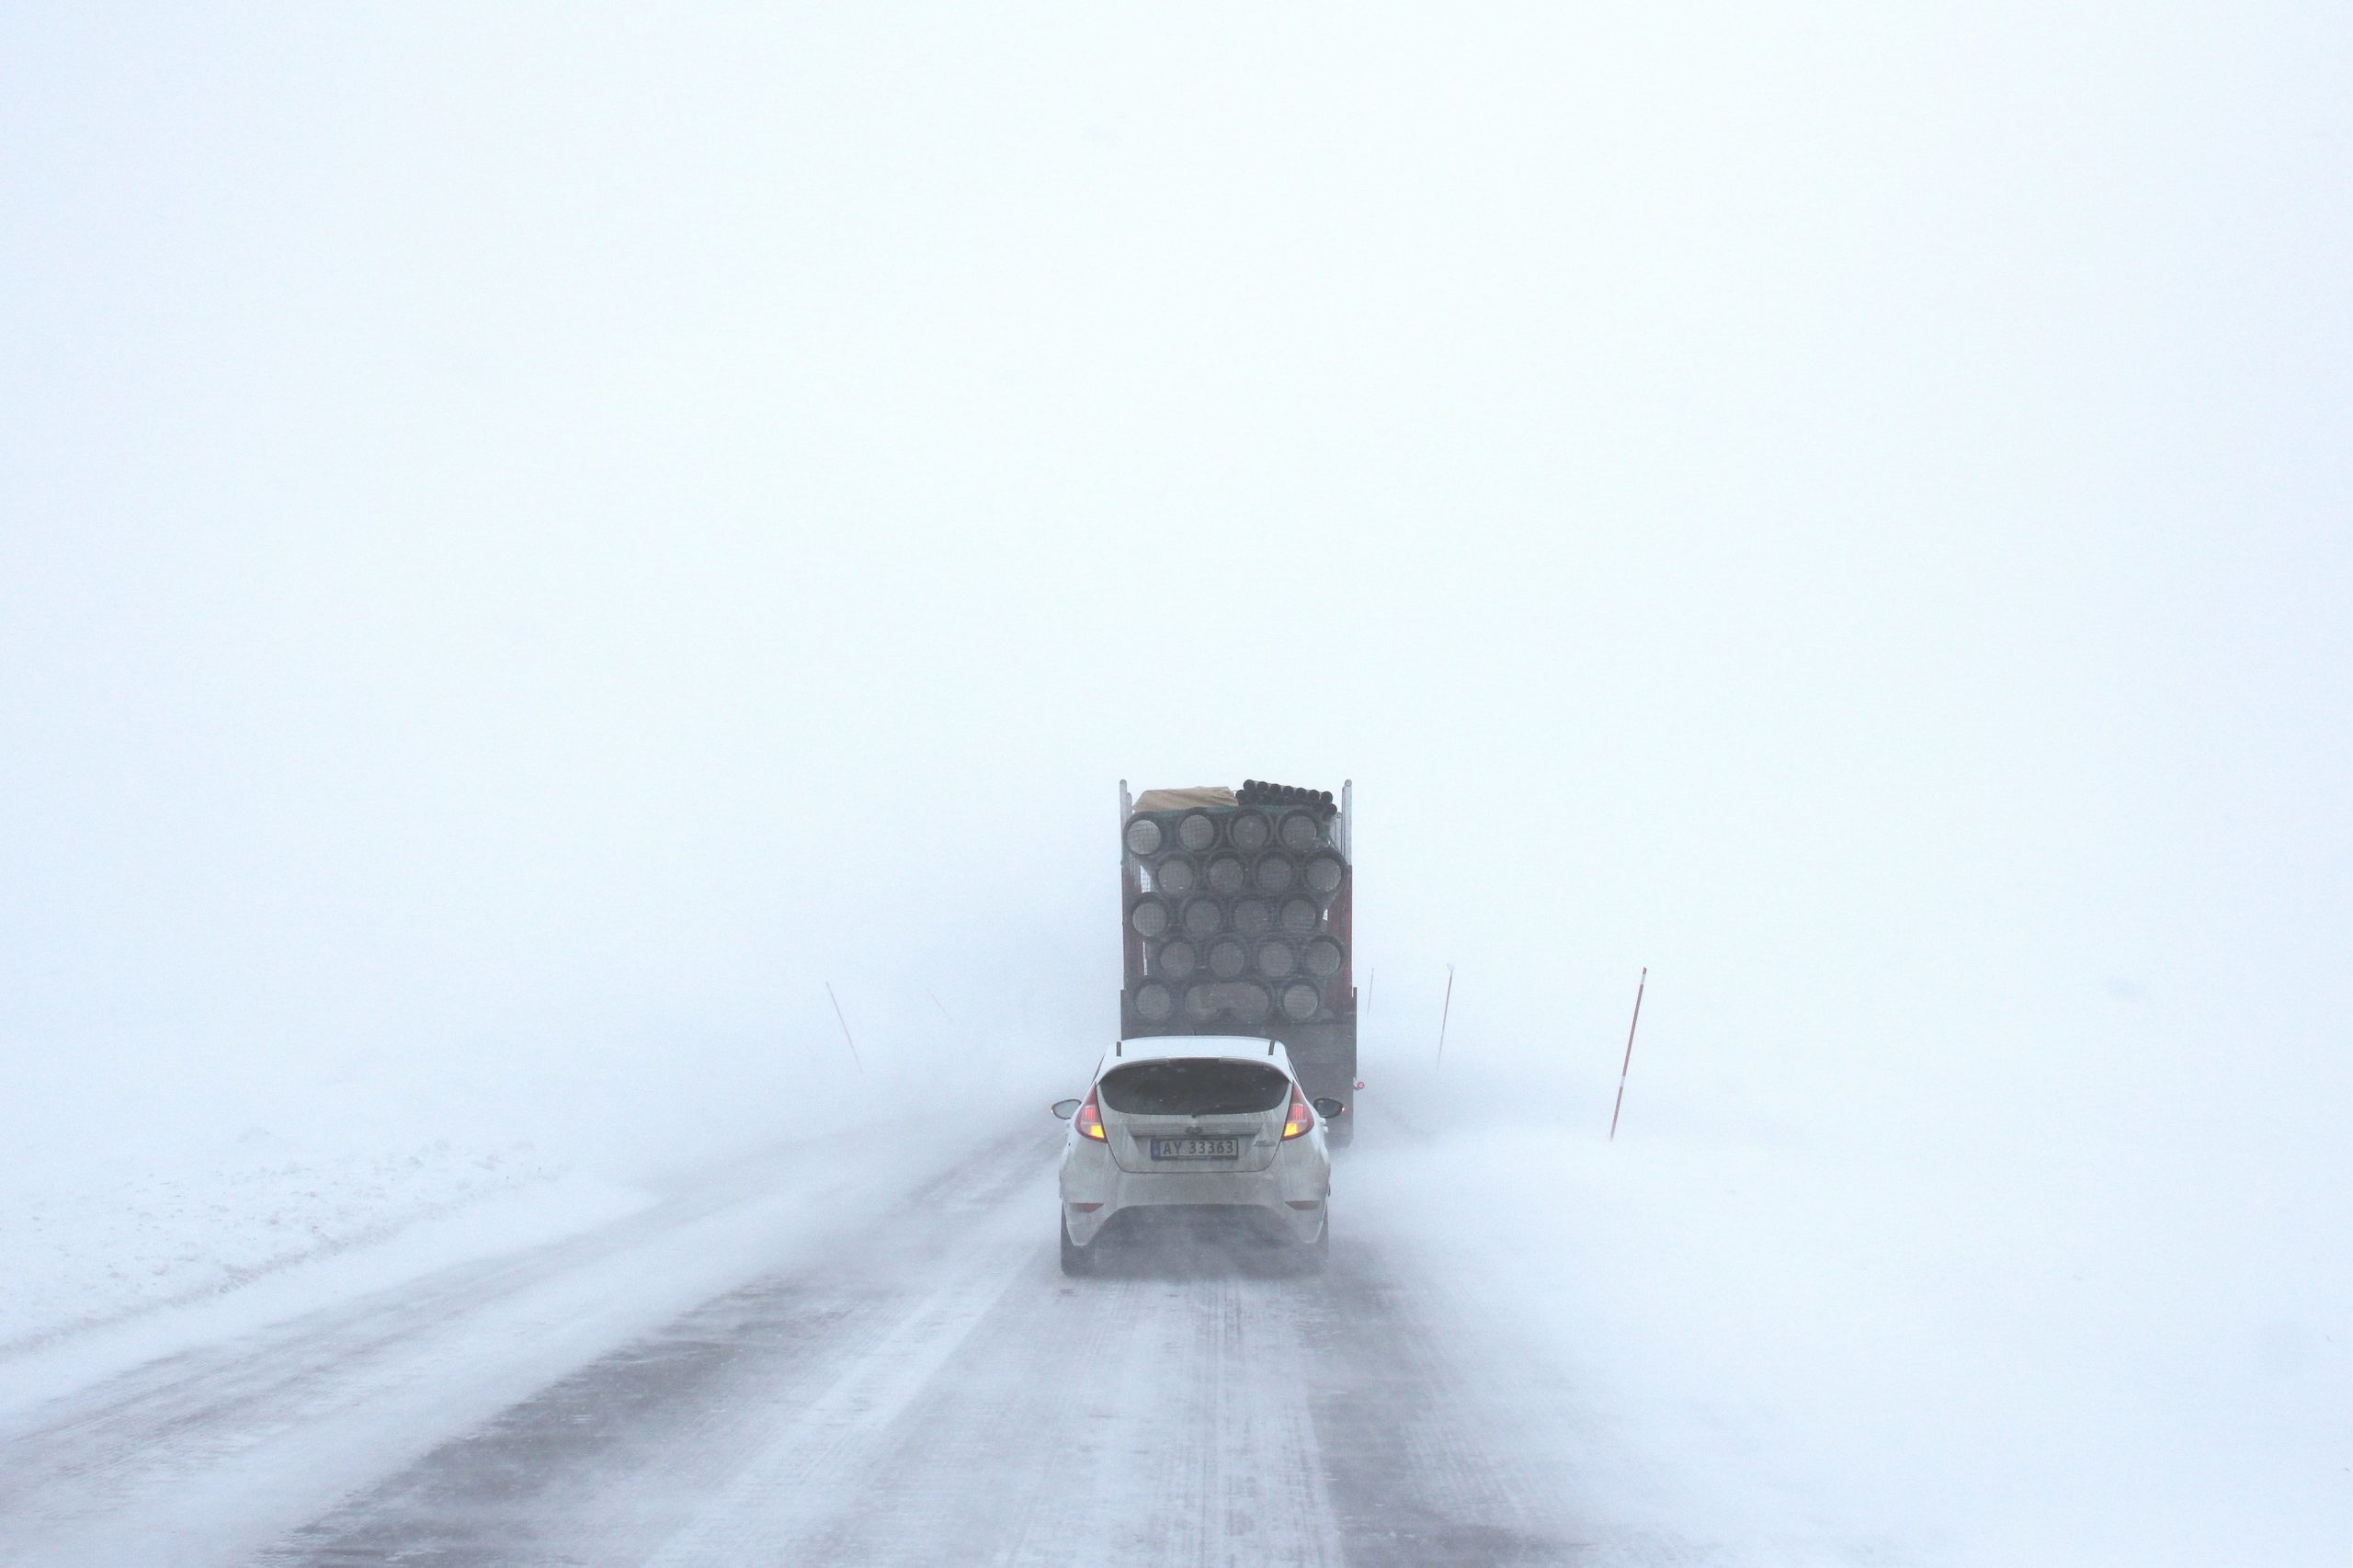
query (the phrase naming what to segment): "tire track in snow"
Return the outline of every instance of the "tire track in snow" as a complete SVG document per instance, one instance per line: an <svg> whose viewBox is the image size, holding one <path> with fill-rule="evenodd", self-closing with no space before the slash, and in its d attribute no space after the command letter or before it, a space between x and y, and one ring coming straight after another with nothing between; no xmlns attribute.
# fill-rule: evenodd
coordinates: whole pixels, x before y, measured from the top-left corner
<svg viewBox="0 0 2353 1568"><path fill-rule="evenodd" d="M590 1232L493 1260L471 1262L214 1344L162 1358L77 1392L11 1411L0 1434L0 1563L241 1564L277 1536L430 1448L441 1435L472 1427L642 1330L639 1325L744 1276L730 1250L787 1250L811 1228L798 1210L834 1207L871 1181L828 1173L811 1182L799 1149L736 1163L659 1204Z"/></svg>
<svg viewBox="0 0 2353 1568"><path fill-rule="evenodd" d="M1033 1179L1040 1141L1029 1136L998 1145L835 1240L814 1265L760 1278L696 1307L656 1333L597 1358L478 1429L449 1441L284 1541L262 1559L268 1565L381 1562L602 1564L695 1558L692 1533L722 1498L719 1517L736 1517L761 1484L760 1456L778 1448L796 1472L795 1497L826 1496L825 1464L902 1392L915 1356L953 1346L955 1326L992 1288L989 1276L938 1267L943 1239L909 1217L920 1213L943 1233L972 1233L973 1221L1003 1208L1004 1187ZM781 1412L792 1417L789 1440L775 1430ZM924 1289L908 1290L912 1277L928 1269Z"/></svg>

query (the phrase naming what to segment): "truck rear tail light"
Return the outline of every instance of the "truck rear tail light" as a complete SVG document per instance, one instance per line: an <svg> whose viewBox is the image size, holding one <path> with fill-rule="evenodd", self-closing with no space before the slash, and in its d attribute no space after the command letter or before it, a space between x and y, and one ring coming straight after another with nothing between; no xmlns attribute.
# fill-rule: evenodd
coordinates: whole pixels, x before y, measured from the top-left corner
<svg viewBox="0 0 2353 1568"><path fill-rule="evenodd" d="M1290 1103L1281 1134L1282 1139L1287 1141L1305 1134L1315 1126L1314 1113L1308 1104L1301 1088L1295 1084L1291 1090ZM1078 1115L1083 1119L1093 1103L1091 1094L1087 1106L1083 1106Z"/></svg>
<svg viewBox="0 0 2353 1568"><path fill-rule="evenodd" d="M1097 1088L1091 1088L1074 1117L1074 1124L1081 1136L1108 1143L1108 1134L1103 1126L1099 1113ZM1296 1107L1296 1089L1294 1098Z"/></svg>

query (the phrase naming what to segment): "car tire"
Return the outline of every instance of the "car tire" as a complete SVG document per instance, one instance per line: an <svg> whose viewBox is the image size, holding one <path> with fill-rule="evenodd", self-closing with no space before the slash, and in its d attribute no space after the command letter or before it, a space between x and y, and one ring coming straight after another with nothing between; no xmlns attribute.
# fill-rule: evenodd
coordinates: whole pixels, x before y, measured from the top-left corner
<svg viewBox="0 0 2353 1568"><path fill-rule="evenodd" d="M1090 1250L1073 1242L1068 1233L1066 1221L1059 1221L1057 1227L1060 1244L1060 1264L1062 1273L1067 1277L1083 1277L1093 1273L1095 1259Z"/></svg>

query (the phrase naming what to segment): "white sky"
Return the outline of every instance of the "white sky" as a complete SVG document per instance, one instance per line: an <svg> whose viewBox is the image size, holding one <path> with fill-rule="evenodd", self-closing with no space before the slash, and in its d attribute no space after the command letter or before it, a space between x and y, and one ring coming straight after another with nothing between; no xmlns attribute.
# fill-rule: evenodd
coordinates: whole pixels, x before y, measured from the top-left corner
<svg viewBox="0 0 2353 1568"><path fill-rule="evenodd" d="M424 1076L510 1062L520 1094L551 1074L631 1082L832 1028L821 981L914 1030L932 984L964 1019L1081 1058L1115 1017L1114 786L1358 779L1363 949L1415 1041L1449 960L1466 1042L1608 1056L1635 968L1654 966L1661 1028L1723 1094L1999 1104L2022 1062L2095 1096L2146 1069L2184 1121L2251 1098L2317 1169L2347 1095L2347 454L2353 23L2328 6L1589 6L124 7L9 6L0 30L0 1050L59 1076L61 1104L116 1074L296 1080L389 1053Z"/></svg>

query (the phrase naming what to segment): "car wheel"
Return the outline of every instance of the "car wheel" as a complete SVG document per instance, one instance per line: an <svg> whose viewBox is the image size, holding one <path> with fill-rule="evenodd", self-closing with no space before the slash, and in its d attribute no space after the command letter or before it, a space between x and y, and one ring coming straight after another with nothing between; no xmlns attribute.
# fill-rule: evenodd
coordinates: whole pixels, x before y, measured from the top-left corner
<svg viewBox="0 0 2353 1568"><path fill-rule="evenodd" d="M1060 1244L1060 1261L1062 1273L1068 1277L1083 1277L1093 1272L1095 1258L1089 1250L1074 1243L1068 1233L1066 1221L1059 1221L1057 1226Z"/></svg>

